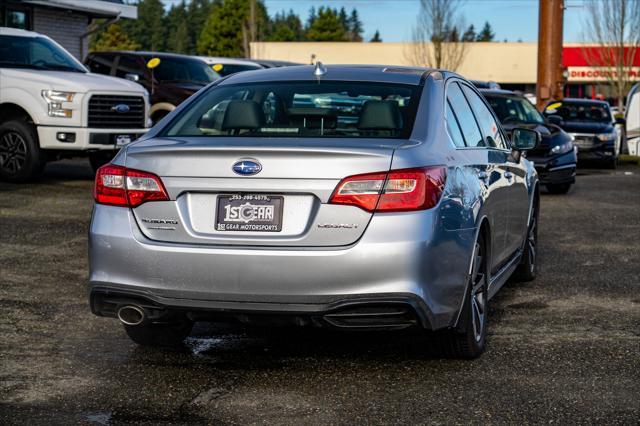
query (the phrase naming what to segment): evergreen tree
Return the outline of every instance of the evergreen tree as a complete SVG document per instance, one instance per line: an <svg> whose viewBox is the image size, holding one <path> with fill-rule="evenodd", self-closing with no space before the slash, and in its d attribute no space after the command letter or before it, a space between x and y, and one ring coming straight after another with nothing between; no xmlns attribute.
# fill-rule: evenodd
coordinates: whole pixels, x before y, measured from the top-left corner
<svg viewBox="0 0 640 426"><path fill-rule="evenodd" d="M127 50L136 50L141 46L129 39L129 38L122 30L121 25L115 23L108 26L106 30L101 33L91 41L90 50L93 51L104 51Z"/></svg>
<svg viewBox="0 0 640 426"><path fill-rule="evenodd" d="M315 7L312 6L309 11L309 16L306 23L306 29L309 29L313 24L317 18L317 15Z"/></svg>
<svg viewBox="0 0 640 426"><path fill-rule="evenodd" d="M348 28L349 40L352 41L358 42L362 41L363 25L359 18L358 11L354 8L351 12L351 14L348 20Z"/></svg>
<svg viewBox="0 0 640 426"><path fill-rule="evenodd" d="M379 30L376 30L373 37L371 38L370 42L382 42L382 40L380 36Z"/></svg>
<svg viewBox="0 0 640 426"><path fill-rule="evenodd" d="M448 33L448 35L447 40L450 42L459 42L460 40L460 38L457 27L454 26Z"/></svg>
<svg viewBox="0 0 640 426"><path fill-rule="evenodd" d="M233 57L246 57L251 53L245 49L245 41L249 41L250 25L250 3L245 0L223 0L219 4L215 4L204 26L197 44L198 53L203 55ZM255 20L257 39L262 40L268 18L265 7L261 0L256 0L256 16Z"/></svg>
<svg viewBox="0 0 640 426"><path fill-rule="evenodd" d="M130 39L139 44L142 50L163 51L166 49L166 38L167 34L163 19L165 12L162 2L159 0L141 0L137 3L138 13L138 19L134 20L123 20L121 25L124 32L128 35Z"/></svg>
<svg viewBox="0 0 640 426"><path fill-rule="evenodd" d="M495 37L495 33L493 33L492 28L488 21L486 21L483 28L476 38L476 41L483 42L489 42L493 41Z"/></svg>
<svg viewBox="0 0 640 426"><path fill-rule="evenodd" d="M338 12L332 8L326 7L320 7L317 12L317 16L313 21L312 25L308 29L306 35L306 39L310 41L346 41L347 33L340 21Z"/></svg>
<svg viewBox="0 0 640 426"><path fill-rule="evenodd" d="M189 37L189 41L190 39L188 54L194 54L198 53L196 47L205 23L211 12L214 5L219 4L221 0L190 0L187 10L187 18Z"/></svg>
<svg viewBox="0 0 640 426"><path fill-rule="evenodd" d="M165 18L165 26L167 30L167 50L176 53L190 53L192 50L192 41L189 32L189 25L186 2L183 0L180 4L172 6Z"/></svg>
<svg viewBox="0 0 640 426"><path fill-rule="evenodd" d="M473 24L471 24L464 33L462 37L462 41L465 42L473 42L475 41L477 36L476 33L475 28Z"/></svg>
<svg viewBox="0 0 640 426"><path fill-rule="evenodd" d="M302 24L299 18L291 9L287 15L284 11L276 14L269 24L268 34L266 38L267 41L300 41L302 38Z"/></svg>
<svg viewBox="0 0 640 426"><path fill-rule="evenodd" d="M346 31L349 31L349 26L350 24L349 17L344 7L341 7L339 13L339 19L341 23L345 28Z"/></svg>

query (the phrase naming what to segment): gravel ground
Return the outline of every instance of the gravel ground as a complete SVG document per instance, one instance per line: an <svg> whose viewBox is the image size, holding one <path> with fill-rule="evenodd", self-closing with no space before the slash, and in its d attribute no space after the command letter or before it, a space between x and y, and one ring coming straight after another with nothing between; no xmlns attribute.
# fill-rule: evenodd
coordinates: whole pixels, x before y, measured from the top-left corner
<svg viewBox="0 0 640 426"><path fill-rule="evenodd" d="M509 283L491 303L487 352L477 361L465 361L431 358L423 351L428 342L423 336L402 334L346 334L330 332L280 330L268 333L198 323L184 350L174 352L140 348L130 342L115 320L95 317L89 312L85 287L87 275L87 231L91 207L91 172L82 161L53 163L39 182L29 185L0 184L0 423L5 424L311 424L363 424L576 423L638 424L640 417L640 168L630 165L614 171L582 170L577 184L567 196L543 195L541 203L539 278L531 283Z"/></svg>

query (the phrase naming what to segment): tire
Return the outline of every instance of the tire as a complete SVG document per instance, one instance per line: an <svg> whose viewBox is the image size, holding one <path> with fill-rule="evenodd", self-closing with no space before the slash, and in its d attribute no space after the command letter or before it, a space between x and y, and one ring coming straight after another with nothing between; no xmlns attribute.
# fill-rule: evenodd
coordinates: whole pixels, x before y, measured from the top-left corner
<svg viewBox="0 0 640 426"><path fill-rule="evenodd" d="M179 347L183 345L184 340L191 332L193 325L193 321L184 320L167 323L149 323L132 326L122 324L124 329L131 340L141 346L164 347Z"/></svg>
<svg viewBox="0 0 640 426"><path fill-rule="evenodd" d="M535 198L531 218L527 230L527 234L522 259L513 276L517 281L526 282L534 280L537 274L537 254L539 209L539 198Z"/></svg>
<svg viewBox="0 0 640 426"><path fill-rule="evenodd" d="M35 178L41 174L46 164L46 153L40 149L35 126L22 120L12 120L0 124L0 178L10 182L20 183L27 182Z"/></svg>
<svg viewBox="0 0 640 426"><path fill-rule="evenodd" d="M452 358L473 359L478 357L484 352L487 332L488 292L488 261L484 239L481 235L475 245L473 263L465 297L459 321L458 327L436 336L434 340L435 348L439 355Z"/></svg>
<svg viewBox="0 0 640 426"><path fill-rule="evenodd" d="M94 173L102 166L109 163L114 157L117 151L100 151L98 152L93 152L89 154L89 161Z"/></svg>
<svg viewBox="0 0 640 426"><path fill-rule="evenodd" d="M554 194L564 194L568 193L570 189L572 184L570 183L565 183L561 184L547 184L546 187L549 193Z"/></svg>
<svg viewBox="0 0 640 426"><path fill-rule="evenodd" d="M606 160L605 164L606 168L614 170L617 169L618 163L618 157L616 156L608 160Z"/></svg>

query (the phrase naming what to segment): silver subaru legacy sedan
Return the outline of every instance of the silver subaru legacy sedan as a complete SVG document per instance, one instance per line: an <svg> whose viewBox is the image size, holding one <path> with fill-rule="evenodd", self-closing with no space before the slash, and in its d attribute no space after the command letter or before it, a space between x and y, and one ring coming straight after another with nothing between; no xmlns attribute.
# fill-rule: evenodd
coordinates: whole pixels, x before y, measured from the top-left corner
<svg viewBox="0 0 640 426"><path fill-rule="evenodd" d="M536 146L540 136L533 130L515 129L509 141L492 111L477 89L457 74L440 70L371 66L324 66L320 64L247 72L220 79L190 98L140 140L127 146L96 174L94 207L90 231L90 303L93 314L118 318L133 341L145 345L177 345L187 337L195 321L237 321L254 324L329 327L346 330L416 329L432 331L433 344L448 356L473 358L484 351L488 301L514 272L522 281L535 278L538 208L538 181L534 167L521 153Z"/></svg>

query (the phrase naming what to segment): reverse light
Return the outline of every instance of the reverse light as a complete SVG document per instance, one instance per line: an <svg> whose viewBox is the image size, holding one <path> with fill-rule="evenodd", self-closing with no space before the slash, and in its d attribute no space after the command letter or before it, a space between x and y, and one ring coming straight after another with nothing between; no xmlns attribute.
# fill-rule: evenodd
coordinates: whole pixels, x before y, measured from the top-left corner
<svg viewBox="0 0 640 426"><path fill-rule="evenodd" d="M440 200L446 180L446 167L431 167L393 170L387 173L376 173L351 176L344 179L340 182L330 200L330 204L342 204L356 206L370 212L396 212L422 210L434 207Z"/></svg>
<svg viewBox="0 0 640 426"><path fill-rule="evenodd" d="M41 93L48 105L48 115L54 117L71 118L73 113L72 109L68 109L63 107L63 102L71 102L76 94L73 92L69 92L49 90L43 90Z"/></svg>
<svg viewBox="0 0 640 426"><path fill-rule="evenodd" d="M108 164L98 169L95 180L94 197L96 203L116 206L129 207L133 208L150 201L165 201L170 200L161 180L157 175L147 172L125 168L125 167Z"/></svg>

